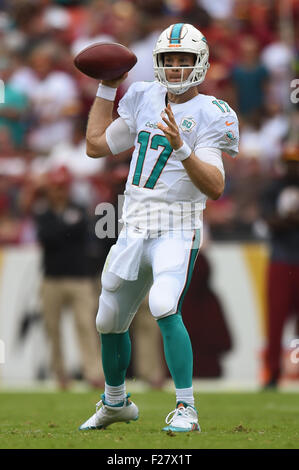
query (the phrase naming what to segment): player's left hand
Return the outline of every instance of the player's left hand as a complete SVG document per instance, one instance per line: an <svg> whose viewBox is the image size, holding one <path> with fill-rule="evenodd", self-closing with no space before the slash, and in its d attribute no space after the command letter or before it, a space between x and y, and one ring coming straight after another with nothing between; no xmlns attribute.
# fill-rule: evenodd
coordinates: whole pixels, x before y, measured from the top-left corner
<svg viewBox="0 0 299 470"><path fill-rule="evenodd" d="M176 150L180 148L183 144L179 131L179 129L175 120L170 104L169 103L165 109L161 114L163 120L167 126L165 126L161 123L158 123L157 126L165 135L173 149Z"/></svg>

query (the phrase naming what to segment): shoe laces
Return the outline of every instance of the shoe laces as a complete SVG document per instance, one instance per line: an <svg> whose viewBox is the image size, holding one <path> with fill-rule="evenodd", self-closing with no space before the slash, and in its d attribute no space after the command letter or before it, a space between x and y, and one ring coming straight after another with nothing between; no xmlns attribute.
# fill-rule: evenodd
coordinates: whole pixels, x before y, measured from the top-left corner
<svg viewBox="0 0 299 470"><path fill-rule="evenodd" d="M172 411L168 414L165 420L166 424L170 424L173 420L179 416L184 416L182 417L188 418L189 416L189 410L183 406L181 406Z"/></svg>
<svg viewBox="0 0 299 470"><path fill-rule="evenodd" d="M105 407L106 403L105 402L105 394L102 394L101 396L101 400L97 403L96 404L96 412L98 412L98 411L101 406L104 407Z"/></svg>
<svg viewBox="0 0 299 470"><path fill-rule="evenodd" d="M103 400L101 400L97 403L96 404L96 414L101 406L102 404L104 406Z"/></svg>

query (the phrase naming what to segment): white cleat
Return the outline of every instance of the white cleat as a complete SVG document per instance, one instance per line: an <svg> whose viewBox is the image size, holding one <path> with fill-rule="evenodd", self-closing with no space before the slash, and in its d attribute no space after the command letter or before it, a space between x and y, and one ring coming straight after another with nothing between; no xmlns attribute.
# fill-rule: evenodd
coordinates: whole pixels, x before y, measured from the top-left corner
<svg viewBox="0 0 299 470"><path fill-rule="evenodd" d="M201 431L198 421L198 414L196 409L190 405L182 403L178 403L176 409L169 413L165 421L168 426L164 427L163 430L164 431L180 432Z"/></svg>
<svg viewBox="0 0 299 470"><path fill-rule="evenodd" d="M112 424L116 422L127 422L138 419L138 408L129 398L130 394L129 393L124 401L117 405L108 405L105 401L105 396L104 394L101 396L102 400L96 404L96 413L90 417L90 418L79 427L79 430L88 430L103 429Z"/></svg>

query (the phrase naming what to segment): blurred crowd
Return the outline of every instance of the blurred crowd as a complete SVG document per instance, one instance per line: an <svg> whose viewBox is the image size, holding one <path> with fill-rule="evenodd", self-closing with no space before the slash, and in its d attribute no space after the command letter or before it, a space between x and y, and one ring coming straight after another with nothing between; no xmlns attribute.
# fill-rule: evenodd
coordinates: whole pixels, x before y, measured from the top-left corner
<svg viewBox="0 0 299 470"><path fill-rule="evenodd" d="M36 242L36 231L33 222L32 207L37 200L47 196L51 179L47 175L59 167L66 167L72 180L71 189L73 200L85 208L92 216L98 203L103 201L115 203L118 194L122 192L128 171L130 153L126 152L118 157L94 160L85 155L85 132L88 113L99 83L79 72L73 65L74 56L87 45L100 41L118 42L131 48L139 59L117 96L118 101L131 83L138 80L153 80L152 51L160 32L170 24L178 22L188 22L199 28L208 39L211 65L205 81L200 87L200 92L213 95L228 102L237 111L240 121L240 155L234 162L226 155L224 161L227 170L225 195L217 202L209 202L206 214L206 221L211 240L254 240L266 237L266 229L260 218L259 201L263 186L281 173L281 156L290 146L298 152L298 100L295 77L298 70L298 25L299 4L293 0L148 0L0 0L0 78L4 84L4 102L0 103L0 244L20 244Z"/></svg>

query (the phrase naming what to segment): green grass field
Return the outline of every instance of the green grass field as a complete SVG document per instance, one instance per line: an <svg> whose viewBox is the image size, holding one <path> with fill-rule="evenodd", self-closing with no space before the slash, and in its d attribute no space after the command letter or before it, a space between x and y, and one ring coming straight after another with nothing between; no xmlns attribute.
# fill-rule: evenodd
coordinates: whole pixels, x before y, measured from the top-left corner
<svg viewBox="0 0 299 470"><path fill-rule="evenodd" d="M49 393L0 393L0 449L170 449L299 449L299 401L298 394L273 392L247 393L196 393L196 405L200 412L201 433L169 434L161 431L166 415L174 408L174 395L167 392L152 391L132 394L132 398L139 407L140 416L137 422L115 424L103 431L78 431L78 426L93 413L95 404L99 399L99 393L92 392L80 393L65 392Z"/></svg>

